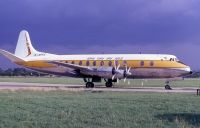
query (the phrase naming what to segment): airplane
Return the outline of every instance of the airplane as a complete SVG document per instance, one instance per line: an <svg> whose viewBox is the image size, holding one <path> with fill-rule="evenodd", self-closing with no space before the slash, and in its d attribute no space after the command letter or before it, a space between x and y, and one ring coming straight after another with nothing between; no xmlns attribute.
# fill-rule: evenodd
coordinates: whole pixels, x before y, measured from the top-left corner
<svg viewBox="0 0 200 128"><path fill-rule="evenodd" d="M106 87L112 87L114 82L117 82L122 79L126 82L126 79L135 79L158 78L165 78L166 82L165 89L171 89L169 82L170 79L181 78L188 75L192 73L191 68L179 60L176 56L172 55L164 54L104 54L70 55L62 55L52 54L44 52L40 52L34 49L31 42L29 34L26 30L22 30L19 35L15 53L13 54L7 51L0 49L0 53L16 64L24 67L30 69L40 72L56 75L70 77L83 78L86 88L94 88L94 82L101 82L104 78Z"/></svg>

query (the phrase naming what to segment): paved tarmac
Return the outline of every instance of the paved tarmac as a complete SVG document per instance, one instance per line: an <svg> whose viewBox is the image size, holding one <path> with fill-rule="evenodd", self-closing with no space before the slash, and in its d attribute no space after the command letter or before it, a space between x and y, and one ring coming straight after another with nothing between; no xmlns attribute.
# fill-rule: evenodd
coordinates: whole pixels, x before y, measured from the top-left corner
<svg viewBox="0 0 200 128"><path fill-rule="evenodd" d="M108 91L115 92L144 92L163 93L192 93L196 94L197 90L197 88L193 87L171 87L174 89L170 90L165 90L164 87L119 87L115 86L111 88L107 88L104 86L95 86L95 88L85 88L85 85L73 85L55 84L37 83L26 83L8 82L0 82L0 91L5 90L9 90L13 91L20 90L28 90L47 91L56 90L75 91L83 91L102 92L110 92Z"/></svg>

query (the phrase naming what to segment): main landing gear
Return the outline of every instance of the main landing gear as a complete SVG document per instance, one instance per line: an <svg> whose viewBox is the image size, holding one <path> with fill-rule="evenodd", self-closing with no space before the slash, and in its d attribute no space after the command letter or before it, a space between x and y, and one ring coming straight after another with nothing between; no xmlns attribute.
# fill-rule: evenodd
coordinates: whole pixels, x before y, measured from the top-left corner
<svg viewBox="0 0 200 128"><path fill-rule="evenodd" d="M92 82L86 82L86 88L94 88L94 83Z"/></svg>
<svg viewBox="0 0 200 128"><path fill-rule="evenodd" d="M94 83L92 81L92 79L91 81L88 77L88 79L84 78L84 82L86 83L86 88L94 88Z"/></svg>
<svg viewBox="0 0 200 128"><path fill-rule="evenodd" d="M113 85L112 81L113 83L112 79L108 79L105 84L106 87L112 87Z"/></svg>
<svg viewBox="0 0 200 128"><path fill-rule="evenodd" d="M94 88L94 83L92 82L102 82L98 79L91 78L93 79L89 78L84 78L84 83L85 81L86 88ZM113 82L116 82L116 80L108 79L104 79L106 83L105 82L105 86L109 88L113 86Z"/></svg>
<svg viewBox="0 0 200 128"><path fill-rule="evenodd" d="M167 81L164 83L166 84L165 87L166 90L172 90L172 88L171 88L169 83L171 82Z"/></svg>

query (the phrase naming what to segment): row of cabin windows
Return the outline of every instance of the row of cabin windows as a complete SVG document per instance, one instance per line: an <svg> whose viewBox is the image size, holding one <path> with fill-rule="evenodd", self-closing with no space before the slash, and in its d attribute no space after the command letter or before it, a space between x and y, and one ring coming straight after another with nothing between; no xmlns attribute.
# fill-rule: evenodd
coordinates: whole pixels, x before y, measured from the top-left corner
<svg viewBox="0 0 200 128"><path fill-rule="evenodd" d="M140 66L144 66L145 64L145 62L144 61L140 61ZM154 66L154 61L150 61L149 64L150 66Z"/></svg>
<svg viewBox="0 0 200 128"><path fill-rule="evenodd" d="M144 61L140 61L140 66L144 66L145 64L145 62ZM149 64L150 66L154 66L154 61L150 61ZM112 62L113 61L108 61L108 66L112 66L112 63L114 65ZM123 62L123 66L126 66L127 65L127 61L124 60ZM97 64L96 60L95 62L94 60L92 63L93 66L96 66ZM90 66L90 61L86 61L86 66ZM100 61L100 66L104 66L104 61ZM78 63L80 66L84 64L83 63L82 61L78 61L80 62ZM120 63L117 61L115 61L115 65L117 65ZM71 61L71 64L75 64L75 61ZM68 63L68 61L64 61L67 63Z"/></svg>
<svg viewBox="0 0 200 128"><path fill-rule="evenodd" d="M97 64L96 60L95 62L94 60L92 63L93 66L96 66ZM90 61L86 61L86 66L90 66ZM104 66L104 61L100 61L100 66ZM108 64L108 66L112 66L113 62L112 64L112 61L109 61ZM123 61L123 64L124 66L127 65L127 61ZM78 64L80 65L83 65L83 62L81 61L80 60ZM115 65L118 65L120 63L117 61L115 61ZM71 61L71 64L75 64L75 61ZM68 61L65 61L65 63L68 63Z"/></svg>

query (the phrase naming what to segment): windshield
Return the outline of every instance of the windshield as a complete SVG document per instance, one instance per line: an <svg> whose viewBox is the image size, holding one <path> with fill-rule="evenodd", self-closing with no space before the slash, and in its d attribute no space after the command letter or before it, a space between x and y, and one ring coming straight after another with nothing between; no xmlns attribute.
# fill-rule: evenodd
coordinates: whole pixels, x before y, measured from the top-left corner
<svg viewBox="0 0 200 128"><path fill-rule="evenodd" d="M168 60L173 61L179 62L179 59L175 57L176 58L171 58Z"/></svg>

